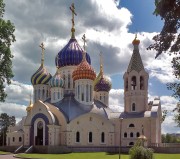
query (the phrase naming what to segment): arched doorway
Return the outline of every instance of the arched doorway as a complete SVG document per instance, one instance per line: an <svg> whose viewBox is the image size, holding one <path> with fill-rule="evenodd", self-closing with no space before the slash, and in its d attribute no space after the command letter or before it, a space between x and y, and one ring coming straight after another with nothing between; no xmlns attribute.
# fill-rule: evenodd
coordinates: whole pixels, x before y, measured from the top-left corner
<svg viewBox="0 0 180 159"><path fill-rule="evenodd" d="M40 120L37 124L37 136L35 136L35 145L43 145L43 122L41 121Z"/></svg>

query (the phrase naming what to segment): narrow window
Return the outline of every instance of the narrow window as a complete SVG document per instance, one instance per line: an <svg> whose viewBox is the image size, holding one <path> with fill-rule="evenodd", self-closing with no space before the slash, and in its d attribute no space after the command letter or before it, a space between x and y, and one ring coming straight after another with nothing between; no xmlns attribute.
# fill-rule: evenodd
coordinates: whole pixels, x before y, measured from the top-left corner
<svg viewBox="0 0 180 159"><path fill-rule="evenodd" d="M105 141L105 133L103 131L101 134L101 143L104 143Z"/></svg>
<svg viewBox="0 0 180 159"><path fill-rule="evenodd" d="M144 90L144 79L141 75L140 80L140 90Z"/></svg>
<svg viewBox="0 0 180 159"><path fill-rule="evenodd" d="M90 101L92 101L92 86L90 84Z"/></svg>
<svg viewBox="0 0 180 159"><path fill-rule="evenodd" d="M140 133L138 131L136 135L138 138L140 135Z"/></svg>
<svg viewBox="0 0 180 159"><path fill-rule="evenodd" d="M134 111L136 111L135 104L134 102L132 105L132 106L131 110Z"/></svg>
<svg viewBox="0 0 180 159"><path fill-rule="evenodd" d="M70 88L70 74L68 74L68 88Z"/></svg>
<svg viewBox="0 0 180 159"><path fill-rule="evenodd" d="M131 132L130 135L131 138L133 138L133 132Z"/></svg>
<svg viewBox="0 0 180 159"><path fill-rule="evenodd" d="M134 75L131 80L131 84L132 90L135 90L136 88L136 77Z"/></svg>
<svg viewBox="0 0 180 159"><path fill-rule="evenodd" d="M23 141L22 140L22 137L19 137L19 142Z"/></svg>
<svg viewBox="0 0 180 159"><path fill-rule="evenodd" d="M43 87L42 95L42 99L44 99L45 95L44 97L45 94L45 91Z"/></svg>
<svg viewBox="0 0 180 159"><path fill-rule="evenodd" d="M13 140L14 143L15 141L15 137L14 136L12 140Z"/></svg>
<svg viewBox="0 0 180 159"><path fill-rule="evenodd" d="M124 136L124 138L127 138L127 133L125 131Z"/></svg>
<svg viewBox="0 0 180 159"><path fill-rule="evenodd" d="M80 142L80 132L76 132L76 142Z"/></svg>
<svg viewBox="0 0 180 159"><path fill-rule="evenodd" d="M89 93L88 84L86 86L86 102L88 102L88 97Z"/></svg>
<svg viewBox="0 0 180 159"><path fill-rule="evenodd" d="M48 89L46 93L47 99L48 97Z"/></svg>
<svg viewBox="0 0 180 159"><path fill-rule="evenodd" d="M92 132L89 132L89 143L92 143Z"/></svg>
<svg viewBox="0 0 180 159"><path fill-rule="evenodd" d="M38 91L38 99L40 99L40 88Z"/></svg>
<svg viewBox="0 0 180 159"><path fill-rule="evenodd" d="M84 86L82 84L81 89L81 100L84 101Z"/></svg>
<svg viewBox="0 0 180 159"><path fill-rule="evenodd" d="M80 99L80 86L78 84L78 99Z"/></svg>

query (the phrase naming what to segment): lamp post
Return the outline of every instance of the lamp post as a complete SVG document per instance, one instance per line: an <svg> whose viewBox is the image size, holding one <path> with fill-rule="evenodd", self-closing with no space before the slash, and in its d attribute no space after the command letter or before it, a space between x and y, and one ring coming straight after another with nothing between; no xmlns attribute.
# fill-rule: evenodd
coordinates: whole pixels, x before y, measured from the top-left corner
<svg viewBox="0 0 180 159"><path fill-rule="evenodd" d="M122 124L123 118L120 118L120 124L119 135L120 133L119 138L120 138L119 141L119 159L121 159L121 134Z"/></svg>

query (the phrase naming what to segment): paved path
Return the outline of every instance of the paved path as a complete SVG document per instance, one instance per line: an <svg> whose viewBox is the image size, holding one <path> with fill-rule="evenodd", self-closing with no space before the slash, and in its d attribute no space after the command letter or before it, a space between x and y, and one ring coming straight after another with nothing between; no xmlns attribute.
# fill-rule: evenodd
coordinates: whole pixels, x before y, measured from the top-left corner
<svg viewBox="0 0 180 159"><path fill-rule="evenodd" d="M9 154L11 155L0 155L0 159L17 159L12 156L15 154Z"/></svg>

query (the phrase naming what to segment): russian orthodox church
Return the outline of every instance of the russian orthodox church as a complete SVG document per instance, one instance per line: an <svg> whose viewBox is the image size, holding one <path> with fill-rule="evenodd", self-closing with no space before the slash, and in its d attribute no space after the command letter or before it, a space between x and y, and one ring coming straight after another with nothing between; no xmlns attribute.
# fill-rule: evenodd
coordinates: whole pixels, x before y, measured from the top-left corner
<svg viewBox="0 0 180 159"><path fill-rule="evenodd" d="M147 146L161 143L161 106L160 99L156 98L152 101L148 102L148 81L149 77L148 73L145 69L139 52L139 46L140 42L136 36L132 43L134 47L131 59L123 77L124 81L124 112L116 112L110 109L109 104L109 93L111 89L111 83L104 75L103 63L101 58L99 75L97 75L92 66L90 56L86 51L85 44L86 42L85 35L83 36L84 46L82 49L75 37L74 17L75 11L74 4L70 8L72 12L72 22L71 37L68 43L60 50L55 58L56 72L53 76L47 70L44 63L44 47L43 42L40 46L42 50L42 55L41 64L38 70L32 75L31 80L33 87L33 104L31 101L27 109L27 116L23 117L22 120L13 127L9 127L7 135L7 146L18 146L22 145L27 146L43 145L52 146L64 146L77 148L112 147L117 147L120 145L124 147L134 145L138 138L145 138Z"/></svg>

